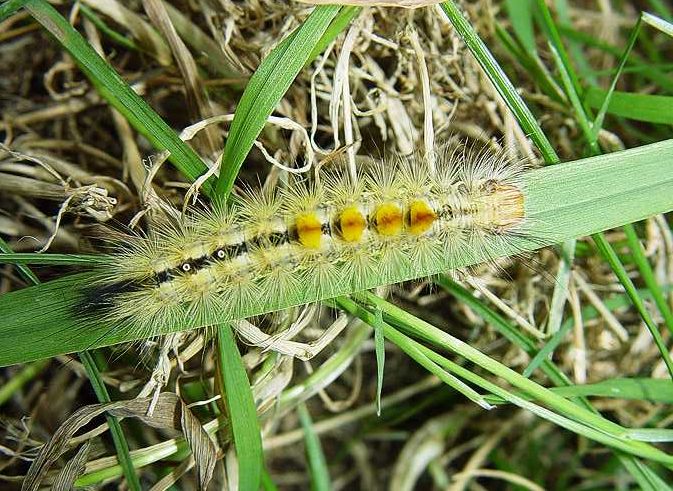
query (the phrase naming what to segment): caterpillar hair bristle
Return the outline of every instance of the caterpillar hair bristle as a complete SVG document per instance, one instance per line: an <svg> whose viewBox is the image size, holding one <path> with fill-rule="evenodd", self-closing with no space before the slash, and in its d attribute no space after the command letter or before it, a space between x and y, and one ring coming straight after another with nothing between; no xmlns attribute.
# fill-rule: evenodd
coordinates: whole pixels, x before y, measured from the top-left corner
<svg viewBox="0 0 673 491"><path fill-rule="evenodd" d="M522 162L512 162L505 153L448 144L437 148L431 167L426 159L415 157L383 160L353 177L332 165L320 172L315 179L294 182L279 191L245 188L227 207L191 211L183 220L157 225L145 235L128 236L96 271L97 279L76 309L82 320L104 320L116 328L133 330L136 338L227 321L375 287L445 272L474 258L491 259L497 243L519 237L527 238L525 196L521 178L525 168Z"/></svg>

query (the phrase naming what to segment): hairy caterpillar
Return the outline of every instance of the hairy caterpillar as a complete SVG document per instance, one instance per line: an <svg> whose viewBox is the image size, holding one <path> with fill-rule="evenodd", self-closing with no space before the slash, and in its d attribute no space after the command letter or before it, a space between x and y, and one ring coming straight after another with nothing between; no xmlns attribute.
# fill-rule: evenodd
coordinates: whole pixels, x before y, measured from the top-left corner
<svg viewBox="0 0 673 491"><path fill-rule="evenodd" d="M208 325L375 287L443 272L461 265L463 257L491 258L493 245L526 234L525 190L521 179L525 166L509 160L504 154L447 145L439 148L432 160L399 158L379 164L356 177L344 172L325 172L313 182L302 182L276 193L248 189L226 208L195 212L180 222L162 226L146 237L132 237L94 271L93 287L89 284L76 308L82 320L104 320L119 329L131 329L139 333L134 337Z"/></svg>

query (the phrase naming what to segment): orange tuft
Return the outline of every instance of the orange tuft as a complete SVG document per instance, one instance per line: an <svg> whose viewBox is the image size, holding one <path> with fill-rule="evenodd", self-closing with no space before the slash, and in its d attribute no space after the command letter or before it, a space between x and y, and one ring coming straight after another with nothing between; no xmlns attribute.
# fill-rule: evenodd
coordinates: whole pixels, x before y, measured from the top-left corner
<svg viewBox="0 0 673 491"><path fill-rule="evenodd" d="M392 202L388 202L380 205L375 212L375 226L378 233L384 236L392 236L401 233L403 226L403 213L401 207L397 204Z"/></svg>
<svg viewBox="0 0 673 491"><path fill-rule="evenodd" d="M422 200L418 200L410 203L409 208L409 232L414 235L421 235L430 229L437 217L435 212L428 203Z"/></svg>
<svg viewBox="0 0 673 491"><path fill-rule="evenodd" d="M341 234L341 238L346 242L357 242L361 240L367 225L365 218L358 208L354 206L351 206L344 209L339 216L339 227Z"/></svg>
<svg viewBox="0 0 673 491"><path fill-rule="evenodd" d="M316 213L302 213L297 216L295 223L297 236L300 243L307 248L317 249L321 246L322 228L322 224Z"/></svg>

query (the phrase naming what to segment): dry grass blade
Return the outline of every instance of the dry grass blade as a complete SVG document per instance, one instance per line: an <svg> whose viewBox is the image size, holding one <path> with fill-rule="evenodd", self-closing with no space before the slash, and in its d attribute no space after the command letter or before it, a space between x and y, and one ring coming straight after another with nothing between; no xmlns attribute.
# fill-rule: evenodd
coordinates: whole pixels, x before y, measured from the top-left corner
<svg viewBox="0 0 673 491"><path fill-rule="evenodd" d="M158 0L144 0L143 5L154 24L158 27L168 42L185 82L185 88L188 110L193 121L197 121L213 115L205 90L194 59L177 32L162 1ZM203 149L203 154L214 157L216 152L222 145L222 139L220 134L216 132L214 128L208 128L198 141Z"/></svg>
<svg viewBox="0 0 673 491"><path fill-rule="evenodd" d="M341 5L349 5L361 7L398 7L412 9L433 5L441 3L442 0L390 0L386 1L376 0L342 0L337 3ZM316 5L325 5L334 4L335 2L331 0L297 0L301 2Z"/></svg>
<svg viewBox="0 0 673 491"><path fill-rule="evenodd" d="M161 65L167 66L171 64L173 60L169 46L167 44L151 25L150 25L140 16L136 13L115 0L85 0L84 3L108 16L119 24L125 26L142 47L149 53L153 55Z"/></svg>
<svg viewBox="0 0 673 491"><path fill-rule="evenodd" d="M91 441L87 441L84 445L82 445L73 458L69 460L59 473L51 487L52 491L68 491L73 489L76 479L84 473L85 469L85 465L87 461L91 446Z"/></svg>
<svg viewBox="0 0 673 491"><path fill-rule="evenodd" d="M71 54L80 68L89 78L98 91L102 95L139 131L158 149L168 151L170 160L190 179L195 180L208 168L194 150L179 139L173 129L141 98L133 90L107 62L97 54L90 44L48 3L43 0L27 0L25 7L37 21L41 23ZM210 188L207 182L203 187L205 192Z"/></svg>

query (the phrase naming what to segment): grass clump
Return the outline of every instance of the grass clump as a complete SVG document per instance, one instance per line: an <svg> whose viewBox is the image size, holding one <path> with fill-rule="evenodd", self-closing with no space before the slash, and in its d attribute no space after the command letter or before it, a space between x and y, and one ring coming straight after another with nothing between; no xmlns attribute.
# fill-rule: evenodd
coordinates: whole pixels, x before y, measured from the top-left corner
<svg viewBox="0 0 673 491"><path fill-rule="evenodd" d="M0 224L4 262L3 291L46 280L3 311L3 338L13 340L2 364L59 356L1 369L0 402L6 423L0 435L10 458L1 470L8 485L35 489L40 482L103 486L109 480L136 490L151 485L189 489L207 484L245 489L344 488L456 488L479 484L507 487L631 487L667 489L673 461L664 444L671 441L670 351L673 242L667 211L671 209L669 166L673 157L665 111L673 92L667 53L671 53L671 13L662 2L646 2L649 14L607 3L599 10L582 2L446 2L416 10L376 6L332 6L268 1L180 6L150 1L130 7L92 0L56 8L41 0L7 2L0 7L0 55L4 146L0 147ZM352 154L409 153L447 135L478 139L552 166L530 181L531 199L558 246L470 270L470 274L432 279L433 284L394 285L383 296L368 292L217 327L214 332L186 331L147 341L140 359L135 348L99 347L89 339L46 336L68 320L57 311L47 311L48 328L32 310L61 299L74 275L55 283L47 281L93 259L83 227L110 220L146 226L168 209L179 211L196 190L214 201L224 201L235 182L285 185L288 174L273 159L298 169L306 158L302 137L322 159L343 146ZM30 461L43 462L49 450L54 458L38 470ZM59 425L67 418L79 437ZM613 151L653 144L624 154Z"/></svg>

